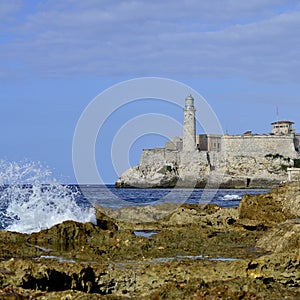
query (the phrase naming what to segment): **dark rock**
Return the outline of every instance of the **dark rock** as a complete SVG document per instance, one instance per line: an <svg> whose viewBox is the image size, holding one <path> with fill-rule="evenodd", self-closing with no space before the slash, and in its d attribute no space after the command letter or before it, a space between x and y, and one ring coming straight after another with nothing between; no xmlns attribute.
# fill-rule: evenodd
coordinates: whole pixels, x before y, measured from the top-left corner
<svg viewBox="0 0 300 300"><path fill-rule="evenodd" d="M44 291L61 291L71 289L72 283L72 278L63 272L60 272L54 269L48 268L44 268L43 273L37 274L27 274L23 277L23 281L21 287L25 288L23 289L28 289Z"/></svg>
<svg viewBox="0 0 300 300"><path fill-rule="evenodd" d="M111 218L104 213L99 210L101 209L96 209L96 216L97 226L104 230L116 231L118 230L118 226L117 225L112 218Z"/></svg>
<svg viewBox="0 0 300 300"><path fill-rule="evenodd" d="M252 231L265 231L270 227L268 227L263 224L253 224L255 225L247 224L242 224L242 227L247 230Z"/></svg>

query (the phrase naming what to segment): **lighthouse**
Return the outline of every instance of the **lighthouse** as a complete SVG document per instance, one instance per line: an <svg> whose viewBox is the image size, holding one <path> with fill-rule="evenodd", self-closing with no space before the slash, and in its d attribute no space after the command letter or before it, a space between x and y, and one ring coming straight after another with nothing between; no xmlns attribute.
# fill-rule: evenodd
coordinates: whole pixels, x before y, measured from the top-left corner
<svg viewBox="0 0 300 300"><path fill-rule="evenodd" d="M196 129L195 114L194 99L191 94L185 99L184 118L184 124L183 145L183 151L188 152L194 152L196 149Z"/></svg>

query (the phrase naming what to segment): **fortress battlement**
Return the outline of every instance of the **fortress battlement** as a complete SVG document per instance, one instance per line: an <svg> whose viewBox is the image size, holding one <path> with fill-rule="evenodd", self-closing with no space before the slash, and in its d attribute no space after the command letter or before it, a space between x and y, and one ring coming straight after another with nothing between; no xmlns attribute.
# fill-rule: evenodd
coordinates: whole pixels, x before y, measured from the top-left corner
<svg viewBox="0 0 300 300"><path fill-rule="evenodd" d="M283 134L277 135L270 133L264 134L239 134L233 135L225 134L227 135L209 134L199 134L195 136L196 144L196 150L200 152L202 151L213 152L233 152L235 153L239 151L245 154L251 152L257 152L257 155L269 153L277 153L287 155L290 157L298 157L300 153L299 154L300 135L294 134ZM181 152L183 151L183 137L176 137L165 144L165 147L160 149L170 150Z"/></svg>

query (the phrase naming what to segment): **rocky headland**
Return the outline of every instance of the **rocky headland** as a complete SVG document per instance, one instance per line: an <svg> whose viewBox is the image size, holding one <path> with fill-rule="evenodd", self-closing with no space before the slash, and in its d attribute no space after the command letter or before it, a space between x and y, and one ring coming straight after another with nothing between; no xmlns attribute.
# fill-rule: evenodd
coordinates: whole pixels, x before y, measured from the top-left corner
<svg viewBox="0 0 300 300"><path fill-rule="evenodd" d="M188 205L162 204L154 206L134 207L126 207L116 210L97 207L97 224L68 221L30 235L0 230L0 290L0 299L300 299L300 185L298 181L280 185L267 194L252 196L245 195L238 208L222 208L213 204L203 205Z"/></svg>
<svg viewBox="0 0 300 300"><path fill-rule="evenodd" d="M271 188L288 179L287 169L300 165L300 159L296 158L293 152L284 155L268 153L268 148L260 152L255 150L255 142L252 143L253 152L236 153L232 150L227 149L227 153L218 152L212 153L204 152L178 153L174 159L172 152L162 149L151 149L143 151L139 165L133 167L125 171L115 183L115 187L122 188L169 188L178 187L203 188L207 187L216 188L231 188L235 189L252 188Z"/></svg>

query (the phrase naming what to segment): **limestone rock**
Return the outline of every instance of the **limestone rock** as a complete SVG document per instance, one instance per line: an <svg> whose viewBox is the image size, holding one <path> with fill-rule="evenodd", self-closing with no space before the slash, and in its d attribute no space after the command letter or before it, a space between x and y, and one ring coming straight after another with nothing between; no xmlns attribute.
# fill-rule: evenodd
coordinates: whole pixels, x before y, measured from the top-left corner
<svg viewBox="0 0 300 300"><path fill-rule="evenodd" d="M239 218L242 220L252 220L258 223L262 223L268 225L273 225L284 221L288 219L300 217L300 183L296 182L292 182L283 184L266 194L256 195L250 196L245 194L242 199L239 206Z"/></svg>
<svg viewBox="0 0 300 300"><path fill-rule="evenodd" d="M168 215L180 205L176 203L170 203L166 204L151 205L141 206L126 206L116 210L106 208L98 206L95 207L97 216L100 213L104 214L108 216L116 222L120 221L130 223L142 223L155 222L164 217Z"/></svg>
<svg viewBox="0 0 300 300"><path fill-rule="evenodd" d="M216 152L212 153L206 152L184 152L176 154L177 159L167 157L170 155L161 149L161 158L158 154L160 149L153 149L154 153L152 158L150 149L148 155L143 154L139 165L125 171L115 184L116 187L137 187L141 188L160 187L173 187L175 186L204 188L218 173L219 179L215 182L214 187L231 188L260 188L273 187L287 179L287 168L294 165L293 159L276 154L272 155L250 154L246 155L236 154L233 156Z"/></svg>
<svg viewBox="0 0 300 300"><path fill-rule="evenodd" d="M259 239L256 246L265 249L265 250L277 253L287 253L291 254L294 253L299 255L300 235L300 222L296 220L289 220L274 227L268 232Z"/></svg>
<svg viewBox="0 0 300 300"><path fill-rule="evenodd" d="M9 259L13 257L21 257L25 256L32 257L37 257L43 253L43 251L29 244L27 240L28 240L29 235L28 234L24 234L2 230L0 230L0 255L2 259Z"/></svg>
<svg viewBox="0 0 300 300"><path fill-rule="evenodd" d="M142 169L138 166L136 166L127 170L117 181L115 184L115 187L130 187L137 188L160 187L171 187L175 186L179 178L175 170L171 169L169 170L168 166L159 166L158 170L153 167L146 169Z"/></svg>
<svg viewBox="0 0 300 300"><path fill-rule="evenodd" d="M108 217L110 216L102 212L101 211L100 209L96 209L96 216L97 226L102 229L105 230L116 231L118 230L118 226L117 225L112 218Z"/></svg>
<svg viewBox="0 0 300 300"><path fill-rule="evenodd" d="M73 221L66 221L52 227L48 229L41 230L40 232L31 234L28 240L32 243L42 243L40 244L46 243L49 245L59 245L66 250L70 249L76 245L74 244L82 244L86 243L89 238L94 235L104 235L101 229L91 223L81 223Z"/></svg>
<svg viewBox="0 0 300 300"><path fill-rule="evenodd" d="M99 294L110 293L109 290L114 287L113 281L106 275L105 266L94 266L84 265L64 262L60 263L54 260L49 259L44 261L18 260L11 260L4 263L1 265L11 272L9 273L1 274L2 276L1 286L11 286L20 287L26 290L39 291L48 291L46 292L73 290L81 291L87 293L97 293Z"/></svg>
<svg viewBox="0 0 300 300"><path fill-rule="evenodd" d="M89 223L83 224L72 221L68 221L43 231L29 235L0 231L0 246L2 258L0 262L0 299L188 299L299 299L300 271L299 245L300 241L299 206L300 184L291 183L282 185L268 194L243 199L240 208L222 208L215 205L161 204L155 206L137 207L126 207L115 210L96 208L99 226ZM150 237L136 235L133 230L156 230Z"/></svg>
<svg viewBox="0 0 300 300"><path fill-rule="evenodd" d="M299 292L300 276L300 263L299 256L291 255L286 254L288 253L278 254L266 255L258 258L252 261L248 264L247 270L249 278L255 278L260 280L266 284L276 282L286 287L296 288ZM297 298L291 298L296 300Z"/></svg>

